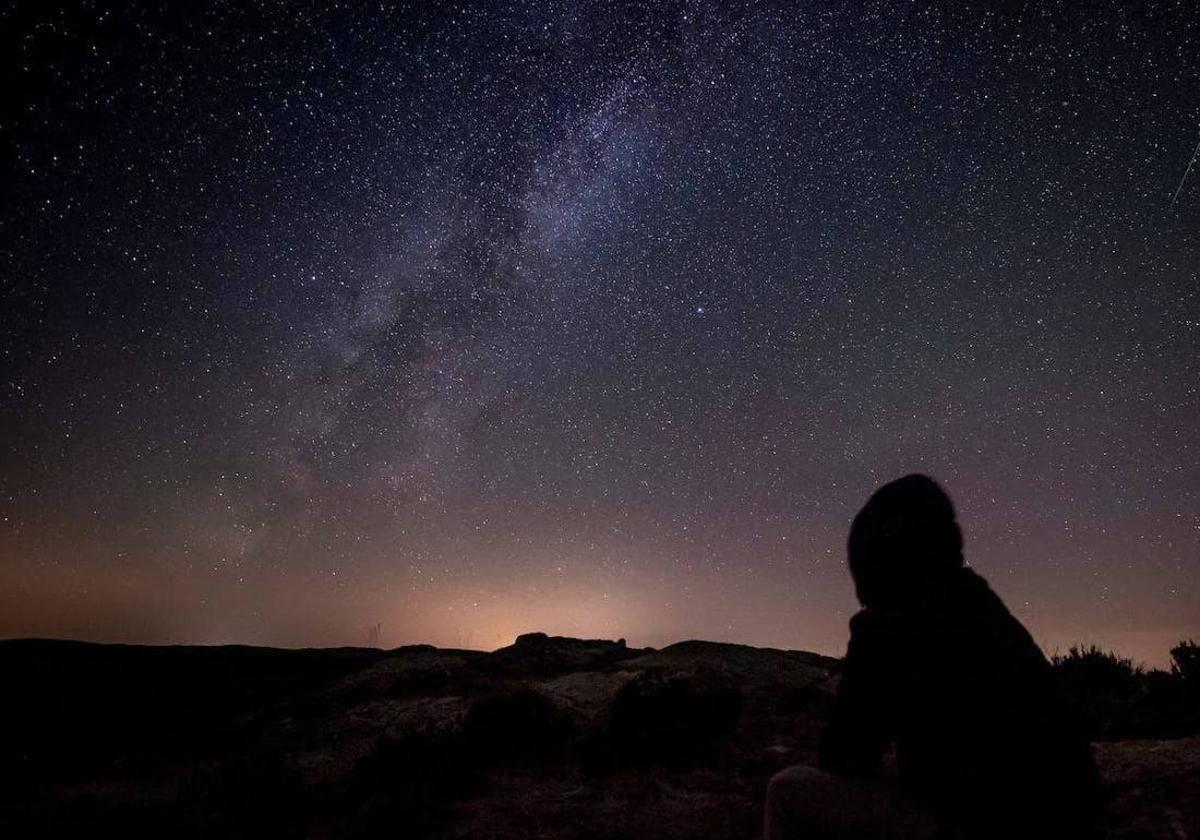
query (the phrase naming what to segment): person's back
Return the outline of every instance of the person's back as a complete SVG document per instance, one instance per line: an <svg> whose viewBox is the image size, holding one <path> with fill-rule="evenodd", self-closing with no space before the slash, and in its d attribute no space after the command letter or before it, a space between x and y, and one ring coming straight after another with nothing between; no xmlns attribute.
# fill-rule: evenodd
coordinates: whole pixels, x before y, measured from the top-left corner
<svg viewBox="0 0 1200 840"><path fill-rule="evenodd" d="M968 836L1077 836L1083 832L1097 804L1098 780L1090 748L1059 702L1048 663L1033 640L981 577L963 565L960 534L949 499L931 479L912 475L880 488L855 520L849 542L850 567L863 609L853 618L834 717L822 738L821 767L840 777L871 777L878 772L884 752L894 742L900 783L892 819L905 821L910 810L930 815L913 825L950 826ZM797 777L813 784L813 775L784 775L773 783L778 795L796 797ZM768 801L768 837L789 835L773 828ZM923 829L884 836L924 836ZM776 824L787 822L778 802ZM829 814L821 814L815 822L830 823Z"/></svg>
<svg viewBox="0 0 1200 840"><path fill-rule="evenodd" d="M981 577L963 567L907 593L902 603L862 610L854 619L837 710L822 742L822 766L833 771L861 773L874 771L888 744L894 740L901 786L914 800L980 833L1006 834L1021 827L1062 830L1085 821L1095 799L1096 781L1090 750L1056 698L1049 665L1025 629L1011 615Z"/></svg>

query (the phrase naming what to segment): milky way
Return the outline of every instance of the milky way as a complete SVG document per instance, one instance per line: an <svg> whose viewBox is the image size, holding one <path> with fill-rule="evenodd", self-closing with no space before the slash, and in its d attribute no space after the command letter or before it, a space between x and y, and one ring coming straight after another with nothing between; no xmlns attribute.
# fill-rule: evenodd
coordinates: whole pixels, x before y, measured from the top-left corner
<svg viewBox="0 0 1200 840"><path fill-rule="evenodd" d="M969 557L1047 649L1094 641L1157 662L1176 639L1200 634L1200 182L1180 180L1200 130L1200 14L1189 1L1083 14L1071 3L970 15L905 4L483 3L476 5L322 3L192 4L14 2L0 10L3 54L0 364L0 633L140 641L359 644L377 620L386 645L419 641L493 648L530 629L659 644L688 636L838 652L854 602L843 559L847 522L876 485L911 470L944 482L959 507Z"/></svg>

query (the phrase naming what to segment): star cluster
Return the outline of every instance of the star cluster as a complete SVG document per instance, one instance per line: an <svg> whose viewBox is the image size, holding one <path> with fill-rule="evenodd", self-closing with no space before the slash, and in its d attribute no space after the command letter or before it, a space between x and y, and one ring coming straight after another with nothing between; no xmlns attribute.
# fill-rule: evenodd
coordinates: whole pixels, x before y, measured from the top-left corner
<svg viewBox="0 0 1200 840"><path fill-rule="evenodd" d="M162 642L359 643L367 625L382 620L384 641L494 647L529 629L659 644L689 636L838 652L853 603L842 548L849 519L878 483L915 470L938 477L958 503L969 557L1047 648L1091 640L1158 662L1174 640L1200 632L1200 256L1200 172L1179 184L1200 134L1200 13L1187 1L1085 11L1070 3L969 11L895 3L161 3L139 2L8 3L0 13L6 94L0 115L4 200L0 215L0 633Z"/></svg>

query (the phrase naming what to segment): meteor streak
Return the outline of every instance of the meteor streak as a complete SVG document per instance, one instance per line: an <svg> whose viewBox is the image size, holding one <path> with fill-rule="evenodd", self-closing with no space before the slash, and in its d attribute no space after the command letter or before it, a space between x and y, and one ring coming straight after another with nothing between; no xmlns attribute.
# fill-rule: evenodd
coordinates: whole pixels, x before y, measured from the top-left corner
<svg viewBox="0 0 1200 840"><path fill-rule="evenodd" d="M1200 141L1198 141L1190 160L1180 181L1174 194L1168 210L1173 211L1175 205L1182 188L1189 174L1192 169L1197 157L1197 153L1200 153Z"/></svg>

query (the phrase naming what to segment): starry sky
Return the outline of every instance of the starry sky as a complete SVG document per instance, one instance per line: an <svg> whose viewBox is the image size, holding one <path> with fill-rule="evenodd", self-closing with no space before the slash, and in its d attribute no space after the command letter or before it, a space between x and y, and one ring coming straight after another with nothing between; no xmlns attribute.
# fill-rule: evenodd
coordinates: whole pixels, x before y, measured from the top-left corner
<svg viewBox="0 0 1200 840"><path fill-rule="evenodd" d="M0 190L0 636L61 636L111 641L301 645L363 644L376 621L382 642L497 648L528 629L657 645L689 637L840 653L855 604L843 554L850 519L878 484L916 470L941 480L958 505L968 556L1048 652L1089 641L1159 664L1173 641L1200 634L1200 170L1184 176L1200 136L1200 12L1191 1L1137 4L1013 3L965 12L922 3L492 2L473 4L314 2L7 2L0 6Z"/></svg>

